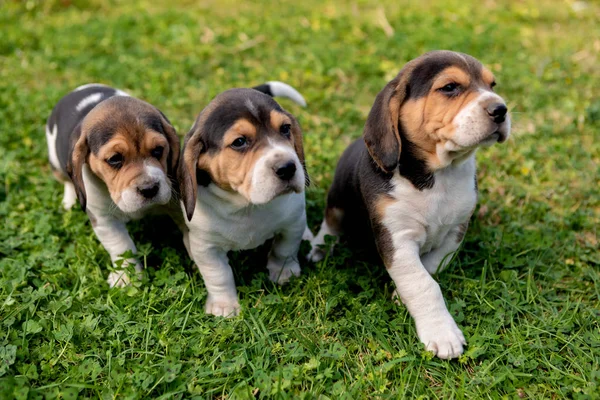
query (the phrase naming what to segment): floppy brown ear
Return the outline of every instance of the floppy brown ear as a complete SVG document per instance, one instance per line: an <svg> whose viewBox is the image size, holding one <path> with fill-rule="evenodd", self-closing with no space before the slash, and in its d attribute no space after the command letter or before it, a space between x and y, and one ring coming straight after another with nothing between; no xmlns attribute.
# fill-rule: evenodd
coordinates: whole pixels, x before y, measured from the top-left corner
<svg viewBox="0 0 600 400"><path fill-rule="evenodd" d="M87 198L83 178L83 166L86 162L90 152L87 140L87 135L81 133L81 124L78 124L71 135L72 139L70 153L67 163L66 170L75 188L77 196L83 211L87 210L86 209Z"/></svg>
<svg viewBox="0 0 600 400"><path fill-rule="evenodd" d="M309 187L310 183L310 178L307 171L305 163L305 158L303 146L303 134L299 124L294 117L290 115L292 122L292 134L294 138L294 149L297 154L304 171L305 177L305 186Z"/></svg>
<svg viewBox="0 0 600 400"><path fill-rule="evenodd" d="M179 183L180 191L180 195L184 205L188 221L191 221L195 209L198 185L197 180L197 170L199 157L204 148L201 138L200 130L195 123L191 131L187 134L185 139L182 159L178 167L177 179Z"/></svg>
<svg viewBox="0 0 600 400"><path fill-rule="evenodd" d="M174 128L167 117L159 110L158 111L161 116L161 123L166 137L169 144L169 153L167 159L168 171L168 175L173 178L174 178L176 174L179 161L180 153L180 140Z"/></svg>
<svg viewBox="0 0 600 400"><path fill-rule="evenodd" d="M388 173L392 173L399 163L401 150L401 139L398 125L399 121L399 110L406 96L406 80L402 79L403 73L401 72L396 78L388 83L385 87L377 96L367 119L364 130L364 140L371 156L378 166L384 171Z"/></svg>

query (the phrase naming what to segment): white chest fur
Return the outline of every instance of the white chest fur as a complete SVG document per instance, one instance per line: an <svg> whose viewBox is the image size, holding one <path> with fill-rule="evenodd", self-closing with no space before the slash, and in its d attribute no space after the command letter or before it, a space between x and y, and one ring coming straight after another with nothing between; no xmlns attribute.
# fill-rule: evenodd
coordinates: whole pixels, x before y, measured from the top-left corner
<svg viewBox="0 0 600 400"><path fill-rule="evenodd" d="M459 165L448 167L435 173L435 182L432 188L419 191L405 178L396 173L392 179L393 190L389 193L395 201L386 208L385 215L383 222L396 242L404 238L417 242L420 247L420 254L424 254L441 246L451 231L461 224L467 222L470 217L477 200L477 195L475 187L475 157L471 156Z"/></svg>
<svg viewBox="0 0 600 400"><path fill-rule="evenodd" d="M196 206L192 220L187 223L190 233L191 246L206 249L216 247L227 251L250 249L257 247L280 232L289 225L303 219L305 211L305 193L291 193L277 197L265 205L250 205L242 196L224 191L212 184L207 187L199 187L198 192Z"/></svg>

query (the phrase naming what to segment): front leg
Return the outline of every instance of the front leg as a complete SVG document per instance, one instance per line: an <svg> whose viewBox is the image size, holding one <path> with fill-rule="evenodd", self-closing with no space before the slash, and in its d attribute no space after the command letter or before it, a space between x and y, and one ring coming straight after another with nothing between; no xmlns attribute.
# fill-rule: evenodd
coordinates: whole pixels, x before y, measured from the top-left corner
<svg viewBox="0 0 600 400"><path fill-rule="evenodd" d="M433 249L428 253L425 254L420 258L426 270L432 275L442 271L446 268L452 259L454 254L459 248L465 233L467 224L462 224L451 230L449 232L440 247Z"/></svg>
<svg viewBox="0 0 600 400"><path fill-rule="evenodd" d="M279 284L286 284L292 276L299 276L301 271L298 259L298 253L301 242L308 229L306 225L306 213L303 211L302 216L287 226L274 238L267 265L270 280Z"/></svg>
<svg viewBox="0 0 600 400"><path fill-rule="evenodd" d="M108 252L115 267L118 260L122 259L122 255L129 251L134 254L137 253L136 247L131 238L124 222L108 217L95 217L92 213L88 212L95 233L101 243ZM124 269L129 265L133 265L139 276L143 269L139 261L133 257L127 259L123 259L123 263L120 269L109 274L107 281L110 287L122 287L130 284L130 278Z"/></svg>
<svg viewBox="0 0 600 400"><path fill-rule="evenodd" d="M342 232L341 226L342 226L344 216L344 212L341 208L331 207L327 207L325 213L325 217L317 234L311 241L311 249L307 257L308 260L314 262L319 262L326 256L324 247L325 243L325 236L334 236L337 242Z"/></svg>
<svg viewBox="0 0 600 400"><path fill-rule="evenodd" d="M396 286L396 293L404 304L415 321L417 331L419 338L425 345L427 350L433 352L442 359L456 358L463 353L463 347L466 343L464 336L447 309L439 286L424 267L419 256L419 247L417 243L408 239L395 238L393 256L385 259L390 261L386 263L388 271Z"/></svg>
<svg viewBox="0 0 600 400"><path fill-rule="evenodd" d="M198 267L204 281L208 294L205 309L206 313L217 316L232 317L238 315L240 310L234 278L232 270L229 264L226 251L216 248L204 248L191 234L191 251L194 261Z"/></svg>

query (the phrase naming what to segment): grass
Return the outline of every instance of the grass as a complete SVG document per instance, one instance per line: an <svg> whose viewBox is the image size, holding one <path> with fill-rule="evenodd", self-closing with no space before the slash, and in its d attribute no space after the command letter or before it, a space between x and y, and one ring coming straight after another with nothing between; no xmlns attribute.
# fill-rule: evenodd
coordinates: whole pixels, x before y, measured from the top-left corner
<svg viewBox="0 0 600 400"><path fill-rule="evenodd" d="M334 4L313 0L272 4L253 2L28 0L0 2L0 221L0 398L288 398L598 398L600 379L600 262L598 230L600 219L600 23L600 5L596 2L549 1L421 2L399 1L381 6L370 0ZM296 86L310 104L305 110L284 99L279 102L298 117L305 132L308 168L313 182L307 193L310 227L318 226L337 159L349 141L359 136L375 95L407 60L438 47L466 52L481 60L497 74L498 92L508 99L515 124L510 142L478 153L480 201L462 250L439 281L450 309L470 344L460 360L442 361L423 351L406 310L389 301L393 286L383 267L356 262L350 249L340 245L325 262L303 265L303 275L281 289L268 281L264 249L232 256L243 312L239 318L228 320L204 316L205 288L168 220L147 220L130 226L148 270L143 282L123 290L109 289L105 282L110 261L81 210L63 212L60 206L62 187L51 177L42 125L56 101L77 85L98 81L120 87L162 108L183 136L203 106L221 90L279 79Z"/></svg>

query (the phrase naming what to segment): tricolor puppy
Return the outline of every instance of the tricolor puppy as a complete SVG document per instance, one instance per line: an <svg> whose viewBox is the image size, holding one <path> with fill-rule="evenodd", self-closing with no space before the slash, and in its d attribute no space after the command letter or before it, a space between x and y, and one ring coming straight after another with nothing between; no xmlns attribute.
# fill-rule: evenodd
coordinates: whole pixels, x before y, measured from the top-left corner
<svg viewBox="0 0 600 400"><path fill-rule="evenodd" d="M300 270L297 255L306 225L305 199L304 188L308 181L304 163L302 135L298 122L266 93L288 97L300 104L304 104L302 96L292 88L279 82L273 82L251 89L231 89L220 94L200 113L186 138L178 175L183 209L187 216L191 254L203 277L208 293L206 313L220 316L233 316L239 312L239 304L232 270L228 262L227 251L252 249L274 238L267 265L272 281L284 284L293 275L299 276Z"/></svg>
<svg viewBox="0 0 600 400"><path fill-rule="evenodd" d="M145 102L129 96L124 92L100 84L91 84L79 87L61 99L53 110L47 122L46 131L50 162L56 178L64 184L64 195L62 203L65 209L70 209L78 198L83 210L87 212L96 235L111 257L113 264L126 250L136 254L136 248L124 224L131 219L137 219L151 211L164 211L172 197L172 184L178 163L180 146L178 136L168 120L157 108ZM129 278L122 270L110 274L108 280L110 286L128 284ZM138 260L127 260L139 272L143 268ZM172 209L180 214L177 203L173 201Z"/></svg>
<svg viewBox="0 0 600 400"><path fill-rule="evenodd" d="M396 286L396 292L414 319L420 340L440 358L453 358L462 355L465 339L446 307L440 288L430 275L444 269L462 241L477 200L475 153L479 146L507 141L510 130L510 122L505 101L494 92L495 80L492 73L471 56L448 51L433 51L409 62L400 72L377 96L364 128L364 137L352 143L339 160L332 186L328 195L325 217L320 231L313 241L310 257L315 261L322 259L325 234L335 236L345 233L351 241L364 242L371 239Z"/></svg>

